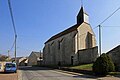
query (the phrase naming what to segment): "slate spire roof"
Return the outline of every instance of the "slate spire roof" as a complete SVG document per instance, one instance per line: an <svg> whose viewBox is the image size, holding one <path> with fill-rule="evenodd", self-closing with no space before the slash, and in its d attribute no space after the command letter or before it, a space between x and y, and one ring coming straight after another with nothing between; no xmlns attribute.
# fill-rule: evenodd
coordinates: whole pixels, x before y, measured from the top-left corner
<svg viewBox="0 0 120 80"><path fill-rule="evenodd" d="M76 30L77 32L77 28L83 23L85 23L89 25L91 24L89 24L85 22L84 21L84 14L88 15L84 10L84 8L82 6L77 16L77 23L71 27L53 36L48 40L44 43L46 44L48 42L53 40L64 35Z"/></svg>

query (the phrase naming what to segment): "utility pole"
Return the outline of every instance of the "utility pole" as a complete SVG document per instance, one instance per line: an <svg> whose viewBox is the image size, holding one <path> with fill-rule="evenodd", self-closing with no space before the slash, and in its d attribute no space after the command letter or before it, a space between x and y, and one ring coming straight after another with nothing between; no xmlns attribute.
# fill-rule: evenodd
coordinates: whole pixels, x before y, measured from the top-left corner
<svg viewBox="0 0 120 80"><path fill-rule="evenodd" d="M119 7L111 14L104 20L96 27L99 27L99 53L101 56L101 50L102 52L101 47L101 35L102 37L101 32L101 24L102 24L115 14L119 9L120 11L120 7Z"/></svg>
<svg viewBox="0 0 120 80"><path fill-rule="evenodd" d="M15 52L14 53L15 57L15 61L17 65L16 53L16 49L17 45L16 47L17 43L16 45L17 40L16 42L17 38L17 35L15 35Z"/></svg>
<svg viewBox="0 0 120 80"><path fill-rule="evenodd" d="M15 25L14 18L12 11L11 3L10 0L8 0L8 3L10 12L12 23L14 31L15 41L15 53L14 51L15 61L17 65L16 53L16 46L17 48L16 44L17 36L16 29Z"/></svg>
<svg viewBox="0 0 120 80"><path fill-rule="evenodd" d="M41 58L41 49L40 51L40 60Z"/></svg>
<svg viewBox="0 0 120 80"><path fill-rule="evenodd" d="M10 52L8 49L8 62L10 59L9 51Z"/></svg>
<svg viewBox="0 0 120 80"><path fill-rule="evenodd" d="M39 65L41 65L41 58L42 60L41 55L41 49L40 51L40 55L39 60L40 58Z"/></svg>
<svg viewBox="0 0 120 80"><path fill-rule="evenodd" d="M97 26L99 27L99 53L101 56L101 25Z"/></svg>

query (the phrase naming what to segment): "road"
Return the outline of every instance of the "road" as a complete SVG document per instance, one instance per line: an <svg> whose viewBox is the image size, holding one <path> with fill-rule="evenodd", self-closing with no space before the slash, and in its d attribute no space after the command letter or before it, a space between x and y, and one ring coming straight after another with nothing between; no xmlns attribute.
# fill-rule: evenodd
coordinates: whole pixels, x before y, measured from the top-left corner
<svg viewBox="0 0 120 80"><path fill-rule="evenodd" d="M120 78L118 77L109 76L105 77L100 77L100 78L88 75L86 75L78 73L71 72L59 70L58 69L54 69L39 67L22 67L24 68L20 68L19 73L19 79L17 80L120 80Z"/></svg>
<svg viewBox="0 0 120 80"><path fill-rule="evenodd" d="M21 70L20 70L22 77L21 75L21 80L94 80L94 77L89 76L87 75L71 73L65 71L59 70L55 69L57 70L54 69L54 70L48 68L38 67L33 67L35 68L29 67L25 67L27 68L21 68Z"/></svg>

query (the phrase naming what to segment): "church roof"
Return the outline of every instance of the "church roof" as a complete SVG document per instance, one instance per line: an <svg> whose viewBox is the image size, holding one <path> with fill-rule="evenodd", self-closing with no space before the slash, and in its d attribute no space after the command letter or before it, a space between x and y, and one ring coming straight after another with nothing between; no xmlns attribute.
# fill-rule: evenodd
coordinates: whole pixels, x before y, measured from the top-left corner
<svg viewBox="0 0 120 80"><path fill-rule="evenodd" d="M80 14L80 11L83 10L83 13L87 15L88 15L83 6L82 6L78 14Z"/></svg>
<svg viewBox="0 0 120 80"><path fill-rule="evenodd" d="M84 10L84 8L82 6L77 16L77 18L78 16L81 20L77 22L78 23L69 28L53 36L48 40L44 43L46 44L48 42L53 40L64 35L76 30L77 30L77 29L79 26L80 25L83 23L85 23L89 25L89 23L84 22L84 20L80 18L84 18L83 17L84 16L80 14L87 14L88 15ZM82 17L81 17L81 16L82 16Z"/></svg>
<svg viewBox="0 0 120 80"><path fill-rule="evenodd" d="M48 42L60 37L69 33L73 31L77 30L77 28L80 27L78 26L82 24L76 24L71 27L57 34L53 36L48 40L44 43L46 44ZM82 22L88 24L89 25L91 25L85 22Z"/></svg>
<svg viewBox="0 0 120 80"><path fill-rule="evenodd" d="M47 41L44 43L46 43L55 39L69 33L77 29L78 25L77 24L73 26L57 34L53 36Z"/></svg>

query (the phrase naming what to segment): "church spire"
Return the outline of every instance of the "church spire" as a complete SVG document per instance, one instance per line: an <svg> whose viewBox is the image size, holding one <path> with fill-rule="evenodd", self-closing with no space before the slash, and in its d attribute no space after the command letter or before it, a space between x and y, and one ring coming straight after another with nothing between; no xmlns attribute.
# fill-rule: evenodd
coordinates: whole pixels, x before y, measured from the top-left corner
<svg viewBox="0 0 120 80"><path fill-rule="evenodd" d="M84 22L89 23L89 16L84 10L83 5L81 5L81 8L77 16L77 24L82 24Z"/></svg>

